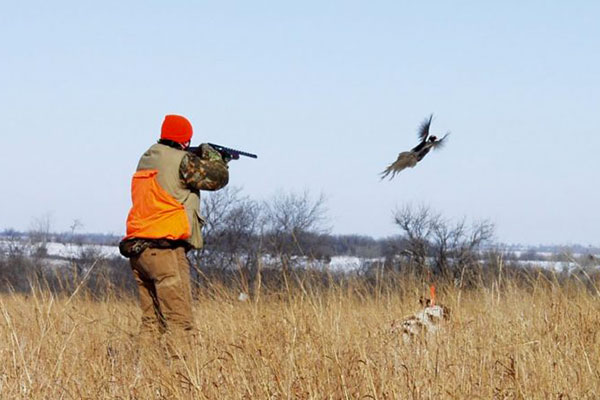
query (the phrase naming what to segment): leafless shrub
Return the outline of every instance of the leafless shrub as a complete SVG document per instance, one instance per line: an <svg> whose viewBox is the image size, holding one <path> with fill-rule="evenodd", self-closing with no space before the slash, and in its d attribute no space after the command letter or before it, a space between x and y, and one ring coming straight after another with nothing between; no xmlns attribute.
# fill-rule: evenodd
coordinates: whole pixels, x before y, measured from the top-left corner
<svg viewBox="0 0 600 400"><path fill-rule="evenodd" d="M20 257L26 255L28 251L28 244L27 242L20 233L13 229L6 229L2 235L4 244L3 249L4 254L10 258Z"/></svg>
<svg viewBox="0 0 600 400"><path fill-rule="evenodd" d="M348 235L334 235L329 237L327 243L331 250L330 250L333 255L344 255L355 256L365 258L373 258L380 257L382 253L383 244L385 240L379 240L368 236L353 234Z"/></svg>
<svg viewBox="0 0 600 400"><path fill-rule="evenodd" d="M404 253L413 262L418 266L425 266L425 261L427 256L430 243L429 242L435 225L440 218L439 214L434 214L427 206L421 206L415 210L410 206L406 206L396 211L394 218L395 223L400 227L406 239L406 246Z"/></svg>
<svg viewBox="0 0 600 400"><path fill-rule="evenodd" d="M263 220L263 232L269 253L277 255L283 261L284 267L289 264L291 255L313 256L312 251L316 246L314 238L320 234L326 233L328 229L326 225L327 221L326 214L325 198L323 194L313 199L308 190L301 193L290 192L286 193L280 192L263 204L264 211Z"/></svg>
<svg viewBox="0 0 600 400"><path fill-rule="evenodd" d="M492 240L494 233L494 225L488 221L479 221L468 225L464 219L454 223L444 218L438 213L432 211L429 207L421 206L415 210L411 206L406 206L396 212L394 218L395 222L401 229L406 240L404 253L407 257L411 266L416 268L421 272L432 272L447 278L460 280L461 284L467 278L471 281L474 270L479 266L480 248Z"/></svg>
<svg viewBox="0 0 600 400"><path fill-rule="evenodd" d="M30 225L29 233L29 237L32 247L33 255L40 257L47 255L47 245L50 240L52 224L52 217L50 213L46 213L33 219Z"/></svg>
<svg viewBox="0 0 600 400"><path fill-rule="evenodd" d="M259 246L256 237L259 227L261 209L258 203L241 194L241 189L227 187L222 190L204 197L202 206L205 222L203 233L205 244L204 248L194 256L196 262L200 265L221 269L234 267L241 263L245 265L253 263Z"/></svg>
<svg viewBox="0 0 600 400"><path fill-rule="evenodd" d="M33 259L24 254L15 254L7 256L0 256L0 292L14 291L15 292L27 292L30 287L29 281L32 276L36 276L40 272L33 260Z"/></svg>

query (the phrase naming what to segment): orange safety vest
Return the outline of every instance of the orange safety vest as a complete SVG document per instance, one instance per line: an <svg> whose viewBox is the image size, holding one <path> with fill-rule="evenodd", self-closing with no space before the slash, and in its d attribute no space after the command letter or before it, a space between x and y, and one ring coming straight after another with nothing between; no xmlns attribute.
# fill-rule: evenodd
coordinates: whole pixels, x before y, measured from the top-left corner
<svg viewBox="0 0 600 400"><path fill-rule="evenodd" d="M135 238L183 240L188 239L191 234L191 230L186 211L184 205L180 203L158 184L157 178L158 170L139 170L133 175L131 190L133 205L127 219L127 232L124 239Z"/></svg>

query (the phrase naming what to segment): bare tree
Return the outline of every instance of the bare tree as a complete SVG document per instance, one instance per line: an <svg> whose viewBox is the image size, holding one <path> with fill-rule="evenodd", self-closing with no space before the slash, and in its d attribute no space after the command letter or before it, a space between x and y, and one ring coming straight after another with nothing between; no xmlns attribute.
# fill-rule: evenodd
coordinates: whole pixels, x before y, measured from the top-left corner
<svg viewBox="0 0 600 400"><path fill-rule="evenodd" d="M80 242L76 244L82 245L82 243L81 239L77 240L76 239L76 231L77 231L81 230L84 226L82 222L78 219L74 219L72 223L69 228L70 230L70 236L69 243L73 244L77 241Z"/></svg>
<svg viewBox="0 0 600 400"><path fill-rule="evenodd" d="M494 225L488 220L474 222L469 227L464 219L453 224L446 220L440 218L433 223L433 241L432 246L434 250L434 256L437 272L449 277L456 275L459 271L464 274L465 268L473 267L478 260L479 255L479 251L483 245L491 241L494 234Z"/></svg>
<svg viewBox="0 0 600 400"><path fill-rule="evenodd" d="M50 240L52 221L51 213L49 212L33 219L30 225L29 234L29 238L31 242L33 254L37 256L45 256L47 253L47 245Z"/></svg>
<svg viewBox="0 0 600 400"><path fill-rule="evenodd" d="M27 253L27 247L25 242L21 234L14 229L10 228L5 230L2 234L4 241L4 251L7 256L11 258L15 258L23 256Z"/></svg>
<svg viewBox="0 0 600 400"><path fill-rule="evenodd" d="M326 219L325 196L321 194L313 200L309 192L305 190L303 193L296 193L292 192L286 193L280 192L273 196L269 201L265 203L265 215L268 226L267 227L273 230L288 232L297 231L304 231L323 232L328 229L325 227Z"/></svg>
<svg viewBox="0 0 600 400"><path fill-rule="evenodd" d="M466 223L464 219L457 222L453 225L448 221L440 217L431 223L432 235L432 246L434 254L436 273L440 273L445 276L449 276L451 252L459 246L459 242L464 238L466 227Z"/></svg>
<svg viewBox="0 0 600 400"><path fill-rule="evenodd" d="M203 230L205 245L196 259L198 265L205 265L222 269L239 266L240 263L246 266L254 264L259 242L256 238L260 219L260 207L258 203L241 194L241 189L233 187L227 187L222 190L212 193L203 198L202 204L205 223Z"/></svg>
<svg viewBox="0 0 600 400"><path fill-rule="evenodd" d="M289 263L291 255L311 255L312 250L310 243L315 237L328 231L326 213L325 198L323 194L313 199L308 190L301 193L290 192L286 193L280 192L263 204L264 210L263 226L265 237L271 253L279 256L286 267Z"/></svg>
<svg viewBox="0 0 600 400"><path fill-rule="evenodd" d="M470 272L477 265L480 247L492 240L494 232L494 225L487 220L476 222L469 226L464 219L454 223L445 219L438 213L432 211L429 207L421 206L416 210L409 206L406 206L396 212L394 220L403 232L406 243L404 254L408 255L413 267L417 267L421 272L425 269L432 272L450 278L464 277L465 272Z"/></svg>
<svg viewBox="0 0 600 400"><path fill-rule="evenodd" d="M422 268L426 266L426 259L429 247L429 242L435 223L440 220L440 216L432 212L429 207L422 205L415 210L410 206L405 206L395 212L394 221L402 230L406 239L406 246L405 253L418 267Z"/></svg>
<svg viewBox="0 0 600 400"><path fill-rule="evenodd" d="M223 189L218 191L209 193L202 198L202 211L205 222L203 228L203 235L205 244L209 246L213 243L217 243L215 236L226 229L228 225L227 216L240 201L240 188L232 187L227 186Z"/></svg>
<svg viewBox="0 0 600 400"><path fill-rule="evenodd" d="M482 246L488 243L493 239L495 228L494 224L487 220L472 223L469 229L463 231L461 236L457 236L455 240L456 243L453 250L453 255L458 265L462 268L473 265L476 261Z"/></svg>

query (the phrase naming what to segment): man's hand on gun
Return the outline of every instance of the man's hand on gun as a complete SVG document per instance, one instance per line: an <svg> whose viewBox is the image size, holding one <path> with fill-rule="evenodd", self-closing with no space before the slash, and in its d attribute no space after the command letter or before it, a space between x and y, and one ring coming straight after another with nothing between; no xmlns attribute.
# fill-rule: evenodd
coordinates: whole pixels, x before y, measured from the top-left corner
<svg viewBox="0 0 600 400"><path fill-rule="evenodd" d="M197 154L203 159L211 161L222 160L227 163L229 160L224 157L221 153L216 150L210 145L206 143L204 143L199 146L199 150L200 150Z"/></svg>

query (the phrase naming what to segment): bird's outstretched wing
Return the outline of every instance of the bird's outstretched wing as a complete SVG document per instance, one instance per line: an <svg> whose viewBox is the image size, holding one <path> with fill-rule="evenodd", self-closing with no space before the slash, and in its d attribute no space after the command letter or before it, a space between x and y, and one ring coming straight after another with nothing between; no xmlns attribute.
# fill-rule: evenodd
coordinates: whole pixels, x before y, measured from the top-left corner
<svg viewBox="0 0 600 400"><path fill-rule="evenodd" d="M409 167L413 167L417 164L418 160L416 154L411 151L407 151L399 154L397 159L384 170L381 174L381 179L387 178L386 177L391 174L390 180L398 173L404 169Z"/></svg>
<svg viewBox="0 0 600 400"><path fill-rule="evenodd" d="M429 134L429 131L433 116L433 114L430 115L430 116L423 121L419 128L418 132L418 136L421 141L422 141L426 140Z"/></svg>
<svg viewBox="0 0 600 400"><path fill-rule="evenodd" d="M445 140L450 134L450 132L448 132L440 139L435 141L432 146L434 150L438 150L444 147L446 143Z"/></svg>

